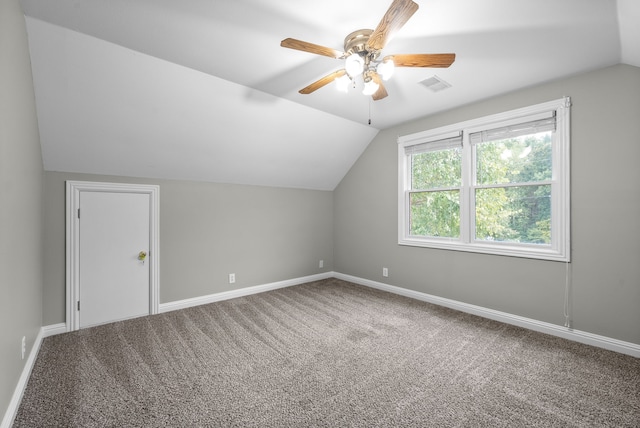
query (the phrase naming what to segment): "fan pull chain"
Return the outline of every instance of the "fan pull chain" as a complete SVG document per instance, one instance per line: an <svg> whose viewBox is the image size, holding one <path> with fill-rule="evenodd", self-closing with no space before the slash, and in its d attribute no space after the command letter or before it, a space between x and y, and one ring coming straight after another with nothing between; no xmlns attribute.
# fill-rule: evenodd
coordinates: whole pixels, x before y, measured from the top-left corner
<svg viewBox="0 0 640 428"><path fill-rule="evenodd" d="M371 125L371 99L369 99L368 107L369 107L368 121L368 125Z"/></svg>

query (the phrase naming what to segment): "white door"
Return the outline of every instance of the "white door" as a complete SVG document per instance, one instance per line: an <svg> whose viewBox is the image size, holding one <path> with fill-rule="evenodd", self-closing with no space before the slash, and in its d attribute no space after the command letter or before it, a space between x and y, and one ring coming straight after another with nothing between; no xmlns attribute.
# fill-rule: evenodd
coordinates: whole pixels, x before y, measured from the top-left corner
<svg viewBox="0 0 640 428"><path fill-rule="evenodd" d="M81 191L79 195L79 276L78 315L80 328L150 314L150 264L148 255L150 247L150 195L145 193L124 193L100 191ZM146 253L147 257L141 257L140 252Z"/></svg>

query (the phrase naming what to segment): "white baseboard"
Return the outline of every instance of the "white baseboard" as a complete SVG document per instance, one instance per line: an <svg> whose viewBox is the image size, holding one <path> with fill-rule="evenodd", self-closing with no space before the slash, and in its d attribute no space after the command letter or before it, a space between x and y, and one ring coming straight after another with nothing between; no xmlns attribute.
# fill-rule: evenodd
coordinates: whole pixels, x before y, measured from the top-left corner
<svg viewBox="0 0 640 428"><path fill-rule="evenodd" d="M220 301L264 292L277 289L325 279L333 277L333 272L327 272L325 273L313 275L282 281L249 287L192 298L160 304L158 313L162 313Z"/></svg>
<svg viewBox="0 0 640 428"><path fill-rule="evenodd" d="M28 382L29 378L37 357L44 334L44 328L41 328L37 335L33 345L31 349L24 367L15 389L8 407L0 424L0 428L10 428L16 416L20 403Z"/></svg>
<svg viewBox="0 0 640 428"><path fill-rule="evenodd" d="M235 290L202 296L160 304L158 313L161 313L216 302L263 292L320 280L330 278L334 276L334 272L326 272L324 273L302 277L271 283L255 286L242 288ZM66 323L59 323L42 327L43 338L67 332L67 327Z"/></svg>
<svg viewBox="0 0 640 428"><path fill-rule="evenodd" d="M611 338L587 332L577 330L537 320L482 307L424 293L353 276L334 272L333 276L339 279L404 296L427 302L498 321L582 343L606 349L640 358L640 345Z"/></svg>
<svg viewBox="0 0 640 428"><path fill-rule="evenodd" d="M640 345L562 326L461 302L358 277L335 272L325 272L325 273L255 286L177 301L159 304L159 313L171 311L235 298L333 277L358 284L427 302L517 326L586 344L606 349L640 358ZM65 322L43 327L41 333L42 338L62 333L67 331ZM3 424L0 428L4 428Z"/></svg>
<svg viewBox="0 0 640 428"><path fill-rule="evenodd" d="M43 333L43 338L67 332L67 327L66 323L57 323L59 324L55 324L42 327Z"/></svg>

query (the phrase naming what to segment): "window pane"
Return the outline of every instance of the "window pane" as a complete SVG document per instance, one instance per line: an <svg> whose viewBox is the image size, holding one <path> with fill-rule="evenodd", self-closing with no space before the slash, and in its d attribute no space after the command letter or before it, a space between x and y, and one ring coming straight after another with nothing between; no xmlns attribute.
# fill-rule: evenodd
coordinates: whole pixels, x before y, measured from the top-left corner
<svg viewBox="0 0 640 428"><path fill-rule="evenodd" d="M434 151L411 155L412 170L411 181L413 189L430 189L460 186L461 180L461 164L462 152L461 148L454 148L445 150Z"/></svg>
<svg viewBox="0 0 640 428"><path fill-rule="evenodd" d="M457 189L450 191L442 191L410 193L410 235L419 236L459 238L460 234L460 193Z"/></svg>
<svg viewBox="0 0 640 428"><path fill-rule="evenodd" d="M523 186L500 188L476 189L476 240L544 244L551 244L551 186L547 185Z"/></svg>
<svg viewBox="0 0 640 428"><path fill-rule="evenodd" d="M478 184L497 184L533 182L551 180L552 176L552 132L548 131L509 139L479 143L476 147L476 164L477 168L476 177Z"/></svg>

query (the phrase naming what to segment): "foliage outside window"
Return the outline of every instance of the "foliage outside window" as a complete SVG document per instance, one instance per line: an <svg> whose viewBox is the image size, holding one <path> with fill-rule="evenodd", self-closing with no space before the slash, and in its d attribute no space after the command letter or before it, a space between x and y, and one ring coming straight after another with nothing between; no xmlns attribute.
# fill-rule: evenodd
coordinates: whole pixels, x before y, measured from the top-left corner
<svg viewBox="0 0 640 428"><path fill-rule="evenodd" d="M406 136L399 137L399 244L565 261L569 261L569 98L555 101Z"/></svg>

